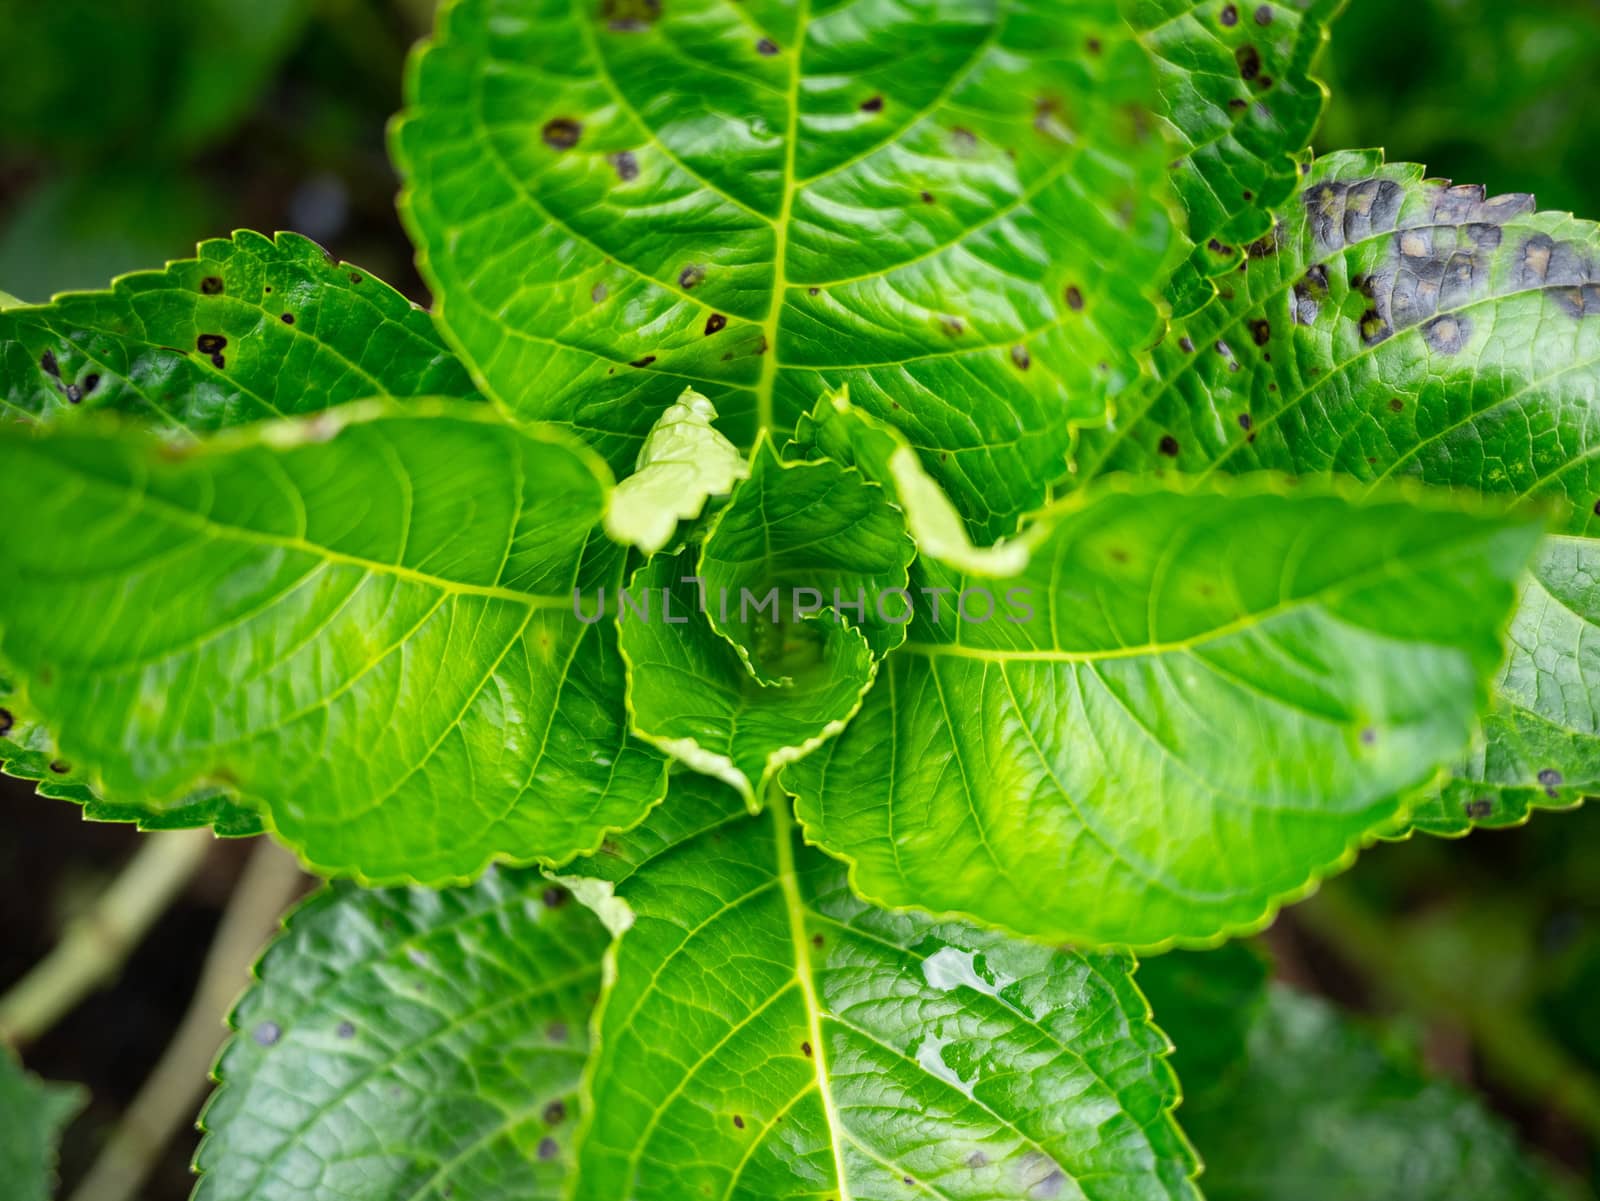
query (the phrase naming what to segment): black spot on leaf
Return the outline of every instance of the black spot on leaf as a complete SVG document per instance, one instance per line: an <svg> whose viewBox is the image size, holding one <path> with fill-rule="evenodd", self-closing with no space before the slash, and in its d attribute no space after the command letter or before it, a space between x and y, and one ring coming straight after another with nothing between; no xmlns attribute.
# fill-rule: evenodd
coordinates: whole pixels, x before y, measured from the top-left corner
<svg viewBox="0 0 1600 1201"><path fill-rule="evenodd" d="M1388 339L1393 333L1393 329L1376 307L1365 311L1359 319L1359 329L1364 344L1371 346Z"/></svg>
<svg viewBox="0 0 1600 1201"><path fill-rule="evenodd" d="M812 1058L813 1054L813 1049L810 1043L807 1041L801 1044L802 1053L807 1059Z"/></svg>
<svg viewBox="0 0 1600 1201"><path fill-rule="evenodd" d="M1389 410L1398 413L1404 410L1404 401L1398 397L1392 397L1388 403Z"/></svg>
<svg viewBox="0 0 1600 1201"><path fill-rule="evenodd" d="M1546 788L1550 788L1560 785L1563 781L1563 776L1561 772L1553 768L1547 768L1540 771L1537 778L1539 783Z"/></svg>
<svg viewBox="0 0 1600 1201"><path fill-rule="evenodd" d="M1085 305L1084 297L1078 285L1069 285L1065 291L1065 299L1068 306L1072 311L1082 311Z"/></svg>
<svg viewBox="0 0 1600 1201"><path fill-rule="evenodd" d="M660 0L604 0L601 9L601 15L612 32L637 32L649 28L659 17L661 9Z"/></svg>
<svg viewBox="0 0 1600 1201"><path fill-rule="evenodd" d="M557 117L545 123L542 129L542 138L546 145L558 151L570 150L578 144L582 131L582 125L577 121L569 117Z"/></svg>
<svg viewBox="0 0 1600 1201"><path fill-rule="evenodd" d="M1012 347L1010 353L1011 362L1020 370L1027 371L1031 365L1031 357L1027 348L1020 344Z"/></svg>
<svg viewBox="0 0 1600 1201"><path fill-rule="evenodd" d="M923 203L928 204L934 203L934 197L930 191L921 191L920 196Z"/></svg>
<svg viewBox="0 0 1600 1201"><path fill-rule="evenodd" d="M704 266L697 264L689 264L680 271L678 278L679 286L685 290L692 290L704 281L706 277L706 270Z"/></svg>
<svg viewBox="0 0 1600 1201"><path fill-rule="evenodd" d="M1464 807L1466 815L1473 820L1485 817L1491 814L1493 809L1493 802L1487 798L1477 798L1466 803Z"/></svg>
<svg viewBox="0 0 1600 1201"><path fill-rule="evenodd" d="M779 54L779 48L775 42L768 38L762 38L756 43L756 48L759 54L770 57Z"/></svg>
<svg viewBox="0 0 1600 1201"><path fill-rule="evenodd" d="M263 1046L273 1046L281 1039L282 1030L278 1023L271 1021L264 1021L257 1026L253 1033L254 1041Z"/></svg>
<svg viewBox="0 0 1600 1201"><path fill-rule="evenodd" d="M101 381L101 375L92 372L83 379L83 394L86 395L93 393L98 387Z"/></svg>
<svg viewBox="0 0 1600 1201"><path fill-rule="evenodd" d="M874 95L863 101L860 105L861 111L875 113L882 111L884 107L884 98L880 95Z"/></svg>
<svg viewBox="0 0 1600 1201"><path fill-rule="evenodd" d="M1176 458L1180 452L1180 447L1177 439L1172 434L1162 435L1158 447L1159 453L1167 457Z"/></svg>
<svg viewBox="0 0 1600 1201"><path fill-rule="evenodd" d="M564 906L570 898L570 893L562 888L553 887L547 889L543 892L542 899L544 906L548 909L558 909Z"/></svg>
<svg viewBox="0 0 1600 1201"><path fill-rule="evenodd" d="M559 1145L554 1138L544 1137L537 1146L537 1155L540 1160L547 1162L556 1158L559 1154Z"/></svg>
<svg viewBox="0 0 1600 1201"><path fill-rule="evenodd" d="M281 317L282 322L287 325L295 325L295 317L290 313L284 313Z"/></svg>
<svg viewBox="0 0 1600 1201"><path fill-rule="evenodd" d="M1269 5L1262 4L1256 9L1254 15L1255 22L1261 26L1266 26L1271 24L1273 19L1273 14Z"/></svg>
<svg viewBox="0 0 1600 1201"><path fill-rule="evenodd" d="M722 313L712 313L706 320L704 331L706 336L714 335L726 327L727 319Z"/></svg>
<svg viewBox="0 0 1600 1201"><path fill-rule="evenodd" d="M342 1021L337 1028L336 1032L337 1036L341 1039L347 1040L353 1037L355 1033L355 1026L350 1021Z"/></svg>
<svg viewBox="0 0 1600 1201"><path fill-rule="evenodd" d="M0 708L0 737L7 734L15 727L15 720L14 716L8 709Z"/></svg>
<svg viewBox="0 0 1600 1201"><path fill-rule="evenodd" d="M543 1119L547 1125L558 1125L566 1119L567 1109L563 1101L557 1099L546 1105L542 1113Z"/></svg>
<svg viewBox="0 0 1600 1201"><path fill-rule="evenodd" d="M1315 322L1320 312L1320 303L1328 296L1328 275L1325 265L1318 264L1311 267L1293 288L1294 306L1293 314L1295 323L1309 326Z"/></svg>
<svg viewBox="0 0 1600 1201"><path fill-rule="evenodd" d="M1470 325L1465 317L1457 316L1444 316L1431 321L1422 327L1423 336L1432 350L1444 354L1454 354L1460 351L1468 339L1470 332Z"/></svg>
<svg viewBox="0 0 1600 1201"><path fill-rule="evenodd" d="M48 768L53 774L64 775L70 774L72 769L69 763L62 760L53 760L48 763Z"/></svg>
<svg viewBox="0 0 1600 1201"><path fill-rule="evenodd" d="M58 379L60 378L60 372L57 360L53 352L46 350L40 358L40 368L47 374Z"/></svg>
<svg viewBox="0 0 1600 1201"><path fill-rule="evenodd" d="M744 1129L746 1124L744 1118L740 1115L734 1115L732 1120L736 1129Z"/></svg>
<svg viewBox="0 0 1600 1201"><path fill-rule="evenodd" d="M1179 337L1178 344L1180 349L1185 353L1193 353L1196 348L1190 336L1184 335Z"/></svg>
<svg viewBox="0 0 1600 1201"><path fill-rule="evenodd" d="M1241 78L1246 81L1255 80L1261 73L1261 58L1258 50L1253 45L1245 45L1238 48L1235 53L1236 61Z"/></svg>
<svg viewBox="0 0 1600 1201"><path fill-rule="evenodd" d="M1264 346L1268 344L1271 338L1271 327L1269 321L1262 319L1255 319L1250 322L1250 327L1253 341L1258 346Z"/></svg>
<svg viewBox="0 0 1600 1201"><path fill-rule="evenodd" d="M1237 6L1232 3L1228 3L1222 9L1218 18L1224 27L1232 27L1237 25L1239 17Z"/></svg>
<svg viewBox="0 0 1600 1201"><path fill-rule="evenodd" d="M218 295L224 292L224 281L218 276L208 276L201 280L201 292L206 295Z"/></svg>
<svg viewBox="0 0 1600 1201"><path fill-rule="evenodd" d="M623 150L608 156L608 160L611 164L621 182L629 182L637 178L639 169L635 155L630 151Z"/></svg>
<svg viewBox="0 0 1600 1201"><path fill-rule="evenodd" d="M1242 430L1248 431L1252 428L1253 422L1251 415L1248 413L1240 413L1237 418L1237 422Z"/></svg>
<svg viewBox="0 0 1600 1201"><path fill-rule="evenodd" d="M226 337L213 334L202 334L197 339L196 346L200 353L210 355L216 354L225 349L228 344Z"/></svg>
<svg viewBox="0 0 1600 1201"><path fill-rule="evenodd" d="M641 369L649 366L656 361L657 356L651 354L630 362L628 366Z"/></svg>

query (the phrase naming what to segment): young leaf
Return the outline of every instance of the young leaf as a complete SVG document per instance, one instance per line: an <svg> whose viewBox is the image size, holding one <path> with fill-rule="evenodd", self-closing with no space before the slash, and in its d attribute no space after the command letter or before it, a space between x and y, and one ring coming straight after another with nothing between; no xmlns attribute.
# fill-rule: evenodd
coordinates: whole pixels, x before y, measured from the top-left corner
<svg viewBox="0 0 1600 1201"><path fill-rule="evenodd" d="M289 233L270 238L243 230L230 239L203 242L196 258L121 277L108 291L64 294L49 304L0 311L0 409L31 419L55 419L73 411L107 408L133 415L155 430L201 433L268 418L316 412L352 400L433 396L468 399L476 396L465 370L443 345L428 315L375 277L333 259L310 240Z"/></svg>
<svg viewBox="0 0 1600 1201"><path fill-rule="evenodd" d="M1173 1035L1186 1096L1178 1116L1206 1164L1201 1179L1208 1201L1279 1201L1310 1196L1322 1201L1452 1201L1464 1197L1492 1197L1499 1201L1544 1201L1573 1196L1549 1172L1523 1154L1510 1130L1473 1098L1448 1083L1434 1081L1323 1002L1279 985L1238 990L1238 1008L1208 1004L1199 1012L1185 1011L1172 983L1179 976L1194 980L1212 971L1209 955L1158 959L1142 966L1139 978L1158 1002L1157 1014ZM1218 1078L1207 1074L1216 1061L1203 1048L1219 1026L1230 1034L1243 1027L1243 1054Z"/></svg>
<svg viewBox="0 0 1600 1201"><path fill-rule="evenodd" d="M903 429L978 532L1006 534L1062 474L1075 426L1103 418L1106 398L1138 375L1137 351L1153 340L1173 234L1166 198L1167 147L1154 128L1155 74L1111 0L922 0L849 6L615 3L549 7L526 0L462 0L443 9L436 39L413 63L393 149L407 184L401 207L439 304L438 317L495 398L519 417L571 425L624 473L653 422L687 383L711 399L733 441L750 448L761 431L789 432L827 387L848 385L858 405Z"/></svg>
<svg viewBox="0 0 1600 1201"><path fill-rule="evenodd" d="M146 436L55 428L38 435L0 428L0 510L29 513L28 521L0 523L0 554L17 586L0 593L0 651L27 681L29 699L67 761L88 772L94 792L110 801L172 802L203 786L223 787L257 808L280 834L323 871L435 882L472 875L494 856L558 860L597 846L606 828L631 826L662 793L663 762L624 730L622 672L609 626L581 625L572 611L574 587L590 592L620 583L621 553L597 532L606 494L603 466L553 433L506 427L482 407L411 405L402 413L365 405L211 440L184 452Z"/></svg>
<svg viewBox="0 0 1600 1201"><path fill-rule="evenodd" d="M0 1050L0 1175L7 1183L7 1195L14 1201L48 1201L54 1193L58 1142L61 1131L88 1100L80 1087L48 1084L25 1072L6 1050Z"/></svg>
<svg viewBox="0 0 1600 1201"><path fill-rule="evenodd" d="M1327 91L1310 73L1328 37L1328 25L1345 0L1241 0L1134 0L1128 12L1142 43L1157 61L1163 112L1169 133L1182 152L1174 165L1174 182L1188 216L1188 234L1195 247L1190 262L1176 276L1168 293L1177 314L1183 316L1208 303L1216 289L1205 279L1237 268L1246 246L1271 228L1270 209L1289 199L1299 178L1301 161L1326 105Z"/></svg>
<svg viewBox="0 0 1600 1201"><path fill-rule="evenodd" d="M258 981L231 1015L235 1035L217 1064L218 1089L204 1112L195 1201L300 1201L311 1196L360 1201L455 1197L472 1201L559 1201L570 1170L579 1078L588 1050L588 1023L608 936L598 920L534 870L491 870L473 886L434 892L417 889L366 891L340 883L326 887L293 913L257 968Z"/></svg>
<svg viewBox="0 0 1600 1201"><path fill-rule="evenodd" d="M841 616L847 613L878 656L903 642L910 613L908 567L917 550L906 532L904 516L883 489L856 470L825 460L783 462L765 437L756 446L749 478L740 486L705 540L698 570L705 589L709 624L733 643L750 672L765 684L783 683L786 668L773 657L774 627L791 627L825 608Z"/></svg>
<svg viewBox="0 0 1600 1201"><path fill-rule="evenodd" d="M827 610L798 622L758 630L768 666L787 683L764 683L750 673L734 646L714 630L701 606L692 553L677 558L658 556L634 574L627 603L619 601L619 645L628 667L628 704L633 731L694 769L715 776L737 789L752 809L757 808L772 774L839 732L858 709L876 674L876 662L862 633Z"/></svg>
<svg viewBox="0 0 1600 1201"><path fill-rule="evenodd" d="M878 903L968 914L1042 940L1143 945L1201 942L1250 929L1351 857L1360 843L1395 814L1404 796L1465 747L1488 678L1501 660L1500 631L1542 523L1532 518L1441 504L1349 499L1307 487L1164 490L1148 480L1076 495L1047 512L1028 567L1012 578L971 580L924 565L919 620L844 734L783 773L811 837L855 864L854 884Z"/></svg>
<svg viewBox="0 0 1600 1201"><path fill-rule="evenodd" d="M849 403L847 390L824 396L813 411L800 419L794 440L784 449L788 457L829 459L843 466L857 467L867 479L882 486L904 515L907 527L920 555L930 556L946 565L979 574L1004 575L1019 571L1027 562L1027 545L1021 540L1003 540L986 549L973 546L960 515L939 484L930 477L902 434L894 427L869 416Z"/></svg>
<svg viewBox="0 0 1600 1201"><path fill-rule="evenodd" d="M1232 294L1175 328L1154 356L1157 380L1123 407L1114 429L1086 433L1080 477L1110 471L1172 469L1200 474L1277 469L1304 476L1334 472L1377 483L1397 475L1480 492L1553 498L1570 506L1564 528L1541 551L1524 588L1479 753L1450 794L1449 824L1524 813L1529 802L1567 804L1600 781L1600 716L1589 698L1600 688L1600 669L1585 648L1600 617L1600 512L1600 428L1592 419L1600 344L1600 229L1566 215L1536 212L1530 195L1485 196L1482 189L1422 178L1422 169L1367 152L1332 155L1317 164L1300 197L1282 211L1273 235L1232 282Z"/></svg>
<svg viewBox="0 0 1600 1201"><path fill-rule="evenodd" d="M626 928L615 948L596 1024L596 1050L586 1071L574 1201L670 1201L701 1195L748 1201L788 1198L1196 1198L1191 1154L1169 1113L1176 1099L1163 1036L1151 1026L1127 956L1082 954L1013 941L988 929L873 909L850 893L842 867L800 844L781 802L750 818L732 793L703 777L683 776L648 824L575 870L599 876Z"/></svg>
<svg viewBox="0 0 1600 1201"><path fill-rule="evenodd" d="M640 451L635 473L619 483L613 492L605 520L606 530L616 541L636 546L649 556L667 545L680 521L698 517L708 499L730 493L736 482L749 476L746 458L711 425L717 414L708 399L687 387L676 403L667 409L652 429Z"/></svg>

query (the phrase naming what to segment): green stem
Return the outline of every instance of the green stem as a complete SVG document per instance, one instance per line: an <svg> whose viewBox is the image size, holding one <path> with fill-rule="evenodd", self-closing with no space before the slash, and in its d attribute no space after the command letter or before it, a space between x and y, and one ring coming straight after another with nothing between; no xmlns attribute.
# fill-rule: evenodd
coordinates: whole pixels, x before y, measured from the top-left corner
<svg viewBox="0 0 1600 1201"><path fill-rule="evenodd" d="M1395 938L1393 929L1342 887L1325 889L1314 901L1292 911L1296 920L1365 976L1374 989L1391 1001L1425 1020L1436 1020L1441 1013L1457 1014L1468 1030L1490 1076L1529 1102L1554 1108L1585 1130L1590 1137L1600 1139L1600 1083L1521 1012L1505 1008L1486 1008L1471 1001L1461 981L1443 978L1426 963L1408 954L1403 940Z"/></svg>
<svg viewBox="0 0 1600 1201"><path fill-rule="evenodd" d="M129 955L197 869L215 840L208 829L149 834L132 860L87 913L71 922L54 949L0 999L0 1041L16 1046L39 1037L94 990L112 981Z"/></svg>

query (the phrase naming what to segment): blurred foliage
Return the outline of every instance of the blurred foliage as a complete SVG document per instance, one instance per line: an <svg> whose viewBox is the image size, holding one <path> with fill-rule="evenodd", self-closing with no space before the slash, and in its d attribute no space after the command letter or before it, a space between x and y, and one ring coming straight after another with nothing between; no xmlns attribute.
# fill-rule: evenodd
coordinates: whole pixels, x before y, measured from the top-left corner
<svg viewBox="0 0 1600 1201"><path fill-rule="evenodd" d="M1392 161L1421 161L1435 174L1487 186L1491 192L1535 192L1542 208L1574 211L1581 216L1600 217L1600 71L1600 3L1591 0L1411 0L1352 0L1335 25L1322 73L1334 95L1316 143L1319 152L1345 148L1384 147Z"/></svg>

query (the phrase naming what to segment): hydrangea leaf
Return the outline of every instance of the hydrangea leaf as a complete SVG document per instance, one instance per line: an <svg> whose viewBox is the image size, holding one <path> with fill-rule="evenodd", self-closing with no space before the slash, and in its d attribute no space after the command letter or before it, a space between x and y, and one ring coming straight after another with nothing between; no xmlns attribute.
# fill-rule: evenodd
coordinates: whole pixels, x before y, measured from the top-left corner
<svg viewBox="0 0 1600 1201"><path fill-rule="evenodd" d="M1569 805L1600 782L1600 666L1587 633L1600 623L1600 425L1593 419L1600 395L1600 228L1564 214L1536 212L1531 195L1485 196L1483 189L1423 178L1423 169L1362 152L1332 155L1317 164L1300 197L1283 209L1266 249L1231 280L1231 295L1175 328L1154 356L1155 380L1136 401L1125 402L1114 429L1087 433L1080 466L1084 479L1109 471L1246 472L1270 467L1307 477L1330 472L1377 483L1397 476L1482 492L1554 499L1568 510L1563 526L1540 551L1511 626L1510 647L1478 748L1453 784L1425 804L1427 827L1458 833L1481 819L1500 825L1524 817L1530 804Z"/></svg>
<svg viewBox="0 0 1600 1201"><path fill-rule="evenodd" d="M618 600L619 645L628 667L628 703L633 731L689 766L727 782L755 809L774 773L839 732L858 709L876 674L876 661L861 631L825 610L800 621L759 631L769 669L785 683L765 683L750 673L735 648L713 629L705 614L692 553L680 557L658 556L632 576L626 604Z"/></svg>
<svg viewBox="0 0 1600 1201"><path fill-rule="evenodd" d="M784 451L788 457L827 458L841 465L857 467L869 480L884 487L905 516L907 528L921 555L930 556L949 566L979 574L1002 575L1020 571L1028 558L1024 539L1001 540L988 548L973 545L959 512L939 484L928 473L901 433L850 404L847 390L826 395L812 412L801 417L794 440Z"/></svg>
<svg viewBox="0 0 1600 1201"><path fill-rule="evenodd" d="M875 654L883 655L903 641L911 611L908 568L917 550L906 531L904 516L885 490L856 469L825 460L783 461L764 436L753 454L750 474L718 517L704 543L699 565L710 625L733 643L750 672L765 684L782 683L788 678L782 631L795 629L810 615L828 609L861 630Z"/></svg>
<svg viewBox="0 0 1600 1201"><path fill-rule="evenodd" d="M598 531L608 483L602 463L560 435L501 424L486 407L413 404L403 411L352 405L309 420L241 431L180 450L148 434L73 428L0 430L0 504L31 516L0 528L0 553L18 586L0 594L0 651L24 681L30 702L64 756L108 802L173 802L209 785L237 794L320 870L378 880L439 882L471 875L494 857L558 860L597 846L606 829L634 824L665 787L662 759L625 733L623 672L610 626L581 625L573 611L573 590L617 586L622 554Z"/></svg>
<svg viewBox="0 0 1600 1201"><path fill-rule="evenodd" d="M220 1085L203 1114L195 1201L285 1201L338 1196L346 1201L392 1201L398 1197L498 1201L560 1201L570 1172L579 1080L588 1049L588 1025L608 935L596 917L533 869L493 869L466 888L362 890L340 882L323 889L293 913L255 971L258 978L230 1017L235 1032L215 1071Z"/></svg>
<svg viewBox="0 0 1600 1201"><path fill-rule="evenodd" d="M684 776L646 825L578 869L598 876L625 912L627 927L614 948L595 1028L596 1049L585 1076L574 1201L670 1201L701 1195L748 1201L794 1198L1049 1198L1077 1196L1196 1200L1191 1153L1170 1115L1176 1099L1163 1036L1151 1025L1127 955L1091 955L1019 942L986 928L875 909L852 895L842 867L799 842L783 803L749 817L735 794L705 777Z"/></svg>
<svg viewBox="0 0 1600 1201"><path fill-rule="evenodd" d="M652 555L667 545L681 521L698 517L709 498L727 495L738 481L749 476L749 466L744 456L711 424L717 413L709 400L689 387L657 421L640 450L635 473L617 484L604 522L609 535Z"/></svg>
<svg viewBox="0 0 1600 1201"><path fill-rule="evenodd" d="M1177 241L1167 197L1167 146L1155 127L1155 71L1111 0L872 0L857 6L620 3L548 7L526 0L459 0L444 7L434 41L414 60L393 151L407 183L401 206L450 337L496 398L520 418L569 424L625 473L651 425L687 384L709 397L731 439L748 449L763 429L786 434L827 388L848 385L857 404L902 429L978 533L1006 534L1061 475L1076 425L1103 419L1107 396L1130 383L1160 326L1156 305Z"/></svg>
<svg viewBox="0 0 1600 1201"><path fill-rule="evenodd" d="M1279 985L1234 980L1235 1005L1220 1005L1231 985L1214 981L1196 1008L1188 1008L1184 995L1216 970L1213 954L1161 958L1143 965L1139 976L1157 1005L1157 1016L1173 1034L1185 1097L1178 1116L1205 1161L1201 1182L1208 1201L1281 1201L1314 1195L1319 1201L1451 1201L1464 1196L1530 1201L1576 1197L1559 1180L1520 1149L1513 1133L1474 1098L1449 1083L1427 1078L1415 1064L1322 1001ZM1230 1039L1243 1032L1242 1052L1217 1078L1209 1074L1218 1061L1203 1046L1221 1027Z"/></svg>
<svg viewBox="0 0 1600 1201"><path fill-rule="evenodd" d="M918 620L846 731L782 775L812 838L854 864L854 883L873 901L976 916L1034 938L1143 946L1197 943L1259 927L1281 903L1348 861L1360 844L1396 815L1403 797L1463 750L1501 652L1500 634L1543 520L1423 497L1353 501L1334 491L1264 485L1181 489L1133 479L1068 498L1042 517L1050 525L1023 573L994 581L924 568Z"/></svg>
<svg viewBox="0 0 1600 1201"><path fill-rule="evenodd" d="M1274 0L1268 3L1225 0L1134 0L1128 15L1158 66L1163 114L1169 135L1181 152L1173 165L1174 183L1188 216L1187 233L1194 247L1189 263L1175 275L1169 294L1175 313L1183 316L1208 303L1216 290L1209 278L1237 268L1249 244L1271 229L1271 208L1289 199L1300 176L1301 164L1326 104L1327 90L1311 73L1328 36L1328 25L1346 0Z"/></svg>
<svg viewBox="0 0 1600 1201"><path fill-rule="evenodd" d="M263 419L313 413L350 400L439 396L469 400L476 395L465 369L444 346L428 314L365 271L335 261L313 242L292 233L270 238L242 230L230 238L203 242L196 258L121 277L106 291L62 294L49 304L0 311L0 411L34 420L55 420L82 410L114 409L161 431L202 433Z"/></svg>
<svg viewBox="0 0 1600 1201"><path fill-rule="evenodd" d="M83 1108L88 1096L79 1087L45 1083L23 1069L8 1052L0 1049L0 1171L7 1183L8 1195L15 1201L49 1201L55 1191L57 1148L62 1128Z"/></svg>

